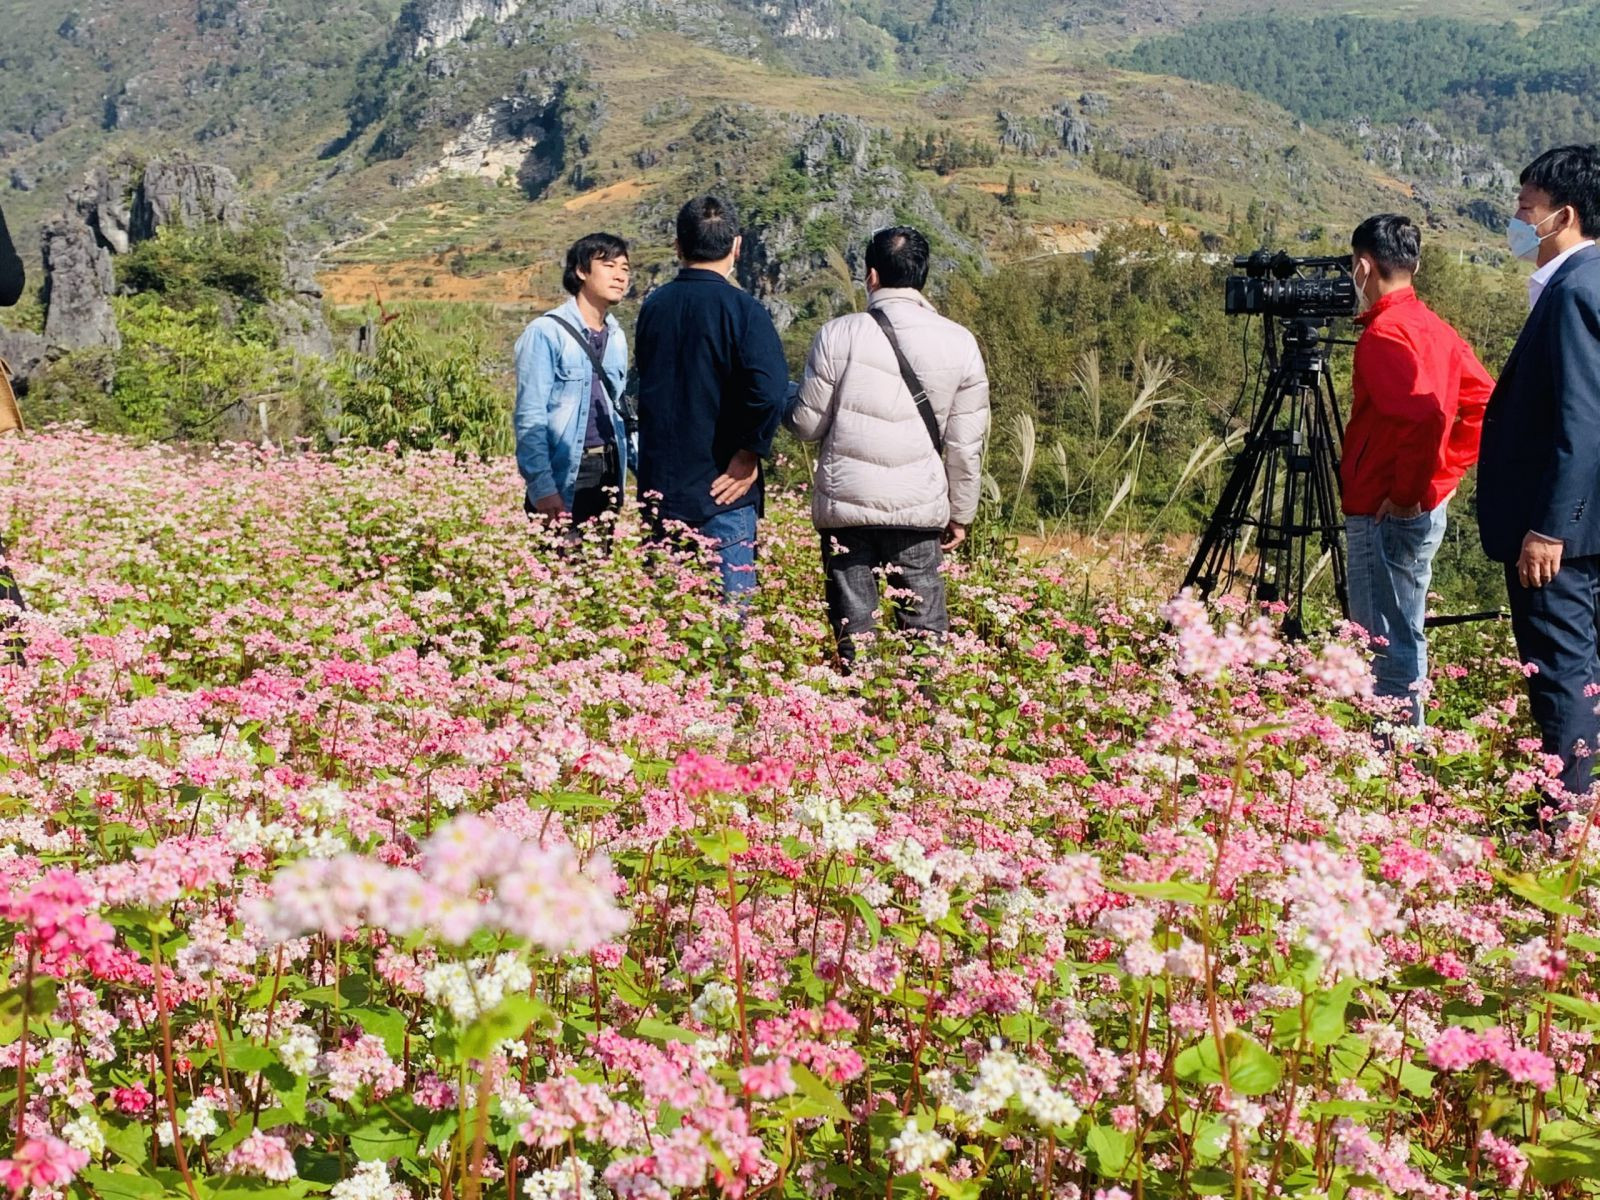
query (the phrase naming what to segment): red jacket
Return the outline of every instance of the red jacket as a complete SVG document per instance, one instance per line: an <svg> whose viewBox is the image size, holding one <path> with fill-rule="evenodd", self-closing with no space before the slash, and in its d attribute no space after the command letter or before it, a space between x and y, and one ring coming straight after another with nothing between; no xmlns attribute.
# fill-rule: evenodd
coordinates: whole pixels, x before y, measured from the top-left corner
<svg viewBox="0 0 1600 1200"><path fill-rule="evenodd" d="M1364 327L1354 352L1353 403L1345 434L1341 471L1343 511L1349 515L1375 516L1386 498L1401 508L1419 504L1428 512L1455 491L1467 471L1477 460L1484 413L1495 383L1465 340L1407 287L1385 295L1356 321Z"/></svg>

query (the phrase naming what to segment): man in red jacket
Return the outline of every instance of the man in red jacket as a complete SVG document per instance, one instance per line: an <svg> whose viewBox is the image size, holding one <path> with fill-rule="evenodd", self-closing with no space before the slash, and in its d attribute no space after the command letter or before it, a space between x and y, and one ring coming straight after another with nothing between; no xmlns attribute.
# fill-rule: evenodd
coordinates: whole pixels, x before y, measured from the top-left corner
<svg viewBox="0 0 1600 1200"><path fill-rule="evenodd" d="M1445 533L1448 503L1466 472L1476 462L1485 410L1494 382L1463 338L1416 297L1412 284L1420 260L1421 230L1407 217L1385 213L1362 222L1352 237L1353 275L1366 307L1356 322L1363 328L1355 350L1352 409L1345 436L1341 474L1348 549L1351 617L1372 636L1377 695L1397 699L1397 715L1415 725L1423 725L1427 659L1424 619L1433 560Z"/></svg>

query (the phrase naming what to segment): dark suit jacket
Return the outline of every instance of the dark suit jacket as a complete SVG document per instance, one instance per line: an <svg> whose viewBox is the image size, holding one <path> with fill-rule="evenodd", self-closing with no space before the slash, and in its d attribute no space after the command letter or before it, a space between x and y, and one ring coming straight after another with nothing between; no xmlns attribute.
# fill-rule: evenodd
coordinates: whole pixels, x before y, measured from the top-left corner
<svg viewBox="0 0 1600 1200"><path fill-rule="evenodd" d="M1562 539L1566 557L1600 555L1600 246L1581 249L1565 262L1543 291L1508 360L1486 411L1478 471L1477 514L1483 549L1490 558L1508 564L1518 558L1525 535L1531 531Z"/></svg>
<svg viewBox="0 0 1600 1200"><path fill-rule="evenodd" d="M0 213L0 306L14 305L22 295L25 285L24 266L15 249L4 221L3 213Z"/></svg>

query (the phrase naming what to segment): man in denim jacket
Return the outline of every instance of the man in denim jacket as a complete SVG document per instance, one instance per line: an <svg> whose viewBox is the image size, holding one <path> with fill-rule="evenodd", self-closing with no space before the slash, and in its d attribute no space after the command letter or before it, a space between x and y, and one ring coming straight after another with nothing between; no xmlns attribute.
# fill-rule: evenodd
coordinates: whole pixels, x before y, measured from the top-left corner
<svg viewBox="0 0 1600 1200"><path fill-rule="evenodd" d="M627 242L611 234L597 233L580 238L567 253L563 282L572 299L529 324L515 346L517 389L514 417L517 462L526 485L524 509L547 520L565 522L573 530L620 505L625 474L632 466L628 433L614 396L621 398L628 371L628 349L624 333L610 310L627 295L630 278ZM604 377L595 369L596 358L604 365Z"/></svg>

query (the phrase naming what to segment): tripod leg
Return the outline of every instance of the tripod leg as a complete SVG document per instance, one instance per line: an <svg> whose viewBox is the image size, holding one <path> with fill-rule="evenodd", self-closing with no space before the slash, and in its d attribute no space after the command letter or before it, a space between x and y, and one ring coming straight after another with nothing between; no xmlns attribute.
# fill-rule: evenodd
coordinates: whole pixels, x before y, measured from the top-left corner
<svg viewBox="0 0 1600 1200"><path fill-rule="evenodd" d="M1238 571L1235 559L1238 541L1243 531L1256 523L1251 510L1254 493L1270 452L1269 435L1276 422L1281 395L1269 386L1268 393L1257 410L1245 440L1184 579L1184 588L1194 588L1202 599L1207 598L1221 585L1224 592L1231 589Z"/></svg>

